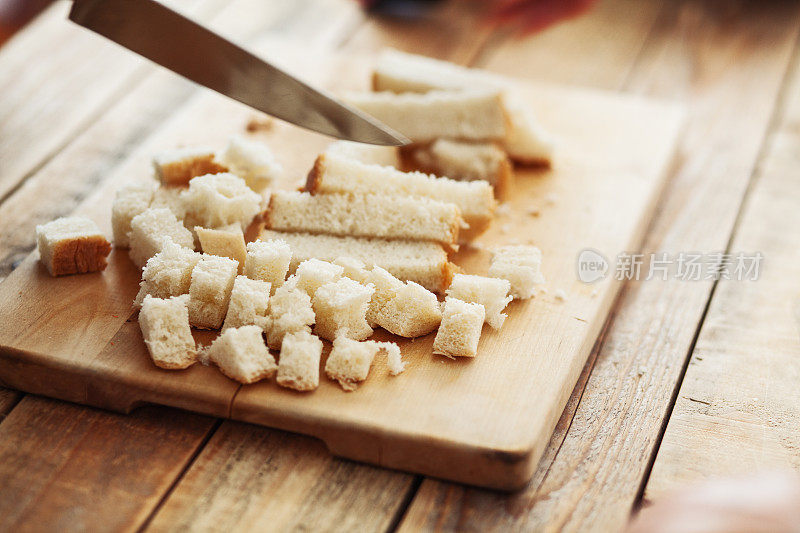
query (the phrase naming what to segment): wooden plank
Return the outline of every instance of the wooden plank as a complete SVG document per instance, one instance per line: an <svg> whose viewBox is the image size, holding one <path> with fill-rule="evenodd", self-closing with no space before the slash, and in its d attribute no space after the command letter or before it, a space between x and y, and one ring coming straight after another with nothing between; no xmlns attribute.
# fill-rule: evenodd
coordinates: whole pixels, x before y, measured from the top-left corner
<svg viewBox="0 0 800 533"><path fill-rule="evenodd" d="M36 531L53 530L66 531L113 530L135 530L142 524L173 480L191 459L195 451L214 424L215 420L197 415L185 414L162 408L145 408L129 416L116 415L78 406L31 396L27 396L0 424L0 475L4 494L0 501L0 529L10 531Z"/></svg>
<svg viewBox="0 0 800 533"><path fill-rule="evenodd" d="M719 280L693 353L646 488L645 496L649 501L678 486L710 476L736 475L761 470L800 469L800 390L797 385L800 374L800 298L800 281L796 275L800 246L800 236L796 230L800 225L800 184L797 179L797 155L800 150L800 62L795 61L793 78L784 91L787 101L747 199L730 251L734 254L761 252L764 257L758 281Z"/></svg>
<svg viewBox="0 0 800 533"><path fill-rule="evenodd" d="M506 496L425 480L400 529L452 529L468 519L479 528L558 529L619 529L627 519L661 433L664 417L710 291L709 283L665 283L652 281L628 286L564 441L552 443L559 447L553 464L541 464L532 484L520 494ZM797 32L797 6L773 5L768 9L751 4L715 4L700 2L670 3L645 47L627 88L634 91L684 99L690 106L690 118L671 184L644 251L720 250L725 246L769 119Z"/></svg>
<svg viewBox="0 0 800 533"><path fill-rule="evenodd" d="M413 476L333 458L321 442L311 438L236 422L227 422L217 431L150 524L154 531L189 530L262 530L266 527L276 531L386 531L412 485Z"/></svg>
<svg viewBox="0 0 800 533"><path fill-rule="evenodd" d="M507 38L486 49L481 60L482 67L524 79L543 80L556 83L575 84L616 90L620 88L631 72L662 7L662 3L649 0L604 0L594 5L586 14L554 25L542 32L522 39Z"/></svg>
<svg viewBox="0 0 800 533"><path fill-rule="evenodd" d="M3 46L0 56L0 122L2 129L0 136L0 201L10 192L105 110L138 79L153 69L140 58L106 42L100 37L65 20L71 2L59 1ZM196 15L208 14L220 4L220 0L193 0L189 2L174 2L183 10Z"/></svg>

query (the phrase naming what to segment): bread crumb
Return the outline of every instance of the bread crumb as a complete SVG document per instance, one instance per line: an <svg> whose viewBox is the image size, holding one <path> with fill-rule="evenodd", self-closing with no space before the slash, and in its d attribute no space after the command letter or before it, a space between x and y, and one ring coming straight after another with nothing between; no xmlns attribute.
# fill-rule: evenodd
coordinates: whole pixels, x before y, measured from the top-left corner
<svg viewBox="0 0 800 533"><path fill-rule="evenodd" d="M545 204L551 206L556 204L559 198L557 194L555 193L548 193L544 198Z"/></svg>
<svg viewBox="0 0 800 533"><path fill-rule="evenodd" d="M505 234L509 233L511 229L511 225L509 223L505 223L500 226L500 229L501 233Z"/></svg>
<svg viewBox="0 0 800 533"><path fill-rule="evenodd" d="M495 214L498 216L507 216L511 214L511 209L510 205L506 202L504 202L497 206L495 210Z"/></svg>
<svg viewBox="0 0 800 533"><path fill-rule="evenodd" d="M593 299L594 298L599 294L599 291L596 289L593 289L590 295Z"/></svg>
<svg viewBox="0 0 800 533"><path fill-rule="evenodd" d="M264 132L272 130L274 126L274 120L270 117L263 117L253 116L248 121L245 128L247 132L252 133L260 132Z"/></svg>
<svg viewBox="0 0 800 533"><path fill-rule="evenodd" d="M538 208L531 208L526 211L527 215L531 216L532 217L539 217L540 215L540 209Z"/></svg>
<svg viewBox="0 0 800 533"><path fill-rule="evenodd" d="M563 301L562 302L567 300L567 296L566 292L562 289L557 289L554 293L554 298L559 301Z"/></svg>

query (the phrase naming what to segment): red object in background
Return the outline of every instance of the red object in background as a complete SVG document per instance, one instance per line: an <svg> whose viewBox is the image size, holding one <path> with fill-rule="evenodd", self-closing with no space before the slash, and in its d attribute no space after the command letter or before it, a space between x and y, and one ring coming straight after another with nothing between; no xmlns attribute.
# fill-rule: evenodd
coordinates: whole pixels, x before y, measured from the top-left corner
<svg viewBox="0 0 800 533"><path fill-rule="evenodd" d="M596 0L487 0L484 4L490 22L503 25L513 26L523 33L530 33L542 30L560 20L574 17L589 9ZM389 14L398 13L413 13L428 4L433 4L438 0L359 0L360 4L366 8Z"/></svg>
<svg viewBox="0 0 800 533"><path fill-rule="evenodd" d="M0 0L0 45L4 42L51 3L51 0Z"/></svg>
<svg viewBox="0 0 800 533"><path fill-rule="evenodd" d="M560 20L575 17L589 9L596 0L493 0L494 7L490 11L493 19L500 23L514 23L525 33L539 31Z"/></svg>

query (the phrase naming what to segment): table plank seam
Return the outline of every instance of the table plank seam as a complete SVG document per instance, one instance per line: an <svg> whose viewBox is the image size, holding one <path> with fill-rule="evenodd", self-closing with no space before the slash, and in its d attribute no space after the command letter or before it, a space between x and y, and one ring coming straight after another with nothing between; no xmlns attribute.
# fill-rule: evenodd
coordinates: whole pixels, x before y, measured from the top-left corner
<svg viewBox="0 0 800 533"><path fill-rule="evenodd" d="M205 435L201 441L194 450L192 454L172 481L169 486L159 498L156 504L144 520L137 530L137 532L142 532L148 529L149 525L172 494L191 467L192 467L211 439L216 433L226 419L217 418L211 428Z"/></svg>

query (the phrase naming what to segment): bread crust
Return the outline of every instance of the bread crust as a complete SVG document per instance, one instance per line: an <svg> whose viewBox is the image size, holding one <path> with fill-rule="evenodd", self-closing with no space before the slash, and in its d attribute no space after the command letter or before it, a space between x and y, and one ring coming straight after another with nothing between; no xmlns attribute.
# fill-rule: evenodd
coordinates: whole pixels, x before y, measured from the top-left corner
<svg viewBox="0 0 800 533"><path fill-rule="evenodd" d="M58 276L103 271L107 265L107 257L111 251L111 245L105 237L96 235L69 239L55 243L52 250L50 271L53 276Z"/></svg>
<svg viewBox="0 0 800 533"><path fill-rule="evenodd" d="M164 185L171 186L188 186L189 181L195 177L207 174L215 174L229 171L228 167L217 162L214 158L213 153L208 155L193 157L188 160L177 161L160 166L158 170L160 180Z"/></svg>

